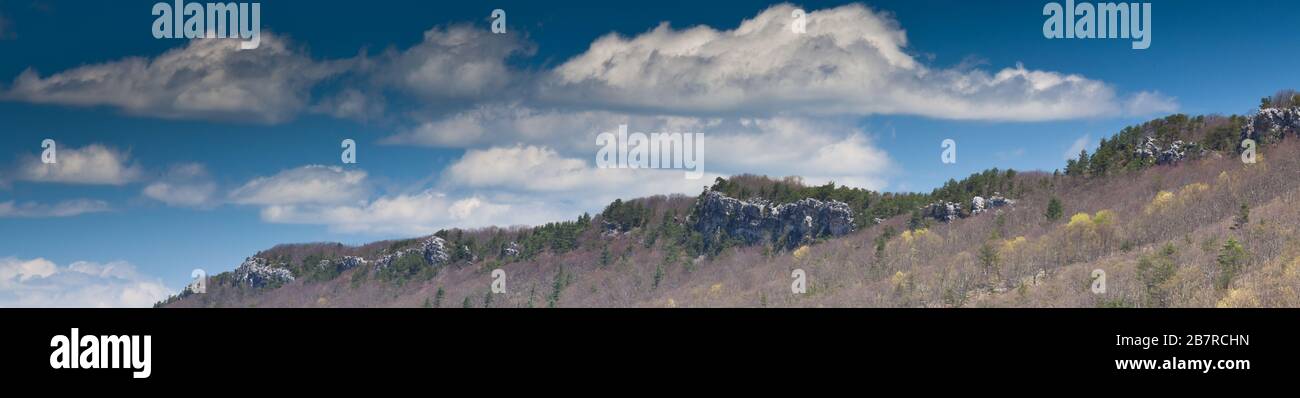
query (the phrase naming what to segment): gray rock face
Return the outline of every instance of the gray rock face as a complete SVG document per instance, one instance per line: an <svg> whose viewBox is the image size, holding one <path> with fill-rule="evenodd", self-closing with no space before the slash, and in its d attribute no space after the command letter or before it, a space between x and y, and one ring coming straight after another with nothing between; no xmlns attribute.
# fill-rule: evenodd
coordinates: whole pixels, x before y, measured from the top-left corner
<svg viewBox="0 0 1300 398"><path fill-rule="evenodd" d="M1289 135L1300 136L1300 107L1292 107L1290 108L1266 108L1253 115L1249 116L1241 134L1242 140L1252 139L1258 142L1270 142L1279 140Z"/></svg>
<svg viewBox="0 0 1300 398"><path fill-rule="evenodd" d="M1201 148L1195 143L1191 143L1180 140L1176 140L1165 146L1160 145L1154 137L1146 137L1139 146L1135 149L1134 154L1143 159L1153 159L1155 164L1159 165L1174 164L1180 162L1188 156L1201 153Z"/></svg>
<svg viewBox="0 0 1300 398"><path fill-rule="evenodd" d="M923 208L923 216L949 223L962 217L962 206L958 203L944 201L940 201L928 205Z"/></svg>
<svg viewBox="0 0 1300 398"><path fill-rule="evenodd" d="M446 248L446 242L441 238L436 236L432 236L421 242L419 246L415 248L400 250L384 256L375 261L377 269L384 269L394 261L403 256L413 252L420 253L428 264L434 266L447 263L450 259L450 255Z"/></svg>
<svg viewBox="0 0 1300 398"><path fill-rule="evenodd" d="M249 257L234 271L234 275L237 282L243 284L256 288L260 288L276 284L280 284L290 282L294 280L292 273L287 269L270 265L268 260L260 257Z"/></svg>
<svg viewBox="0 0 1300 398"><path fill-rule="evenodd" d="M331 260L322 260L316 264L316 269L324 269L333 268L340 272L347 271L352 268L361 267L361 265L365 265L368 261L362 258L357 258L357 256L344 256L344 258Z"/></svg>
<svg viewBox="0 0 1300 398"><path fill-rule="evenodd" d="M515 257L521 254L523 248L516 242L511 242L503 248L503 255L507 257Z"/></svg>
<svg viewBox="0 0 1300 398"><path fill-rule="evenodd" d="M698 204L694 223L695 230L710 238L723 234L747 244L753 244L765 241L778 242L784 240L786 249L809 243L822 236L841 236L853 231L855 227L852 211L846 203L835 201L822 201L810 198L802 199L796 202L776 205L764 200L743 201L712 191L707 191Z"/></svg>
<svg viewBox="0 0 1300 398"><path fill-rule="evenodd" d="M1002 196L996 192L987 199L976 195L972 200L971 207L971 215L976 215L1003 207L1013 205L1015 201Z"/></svg>

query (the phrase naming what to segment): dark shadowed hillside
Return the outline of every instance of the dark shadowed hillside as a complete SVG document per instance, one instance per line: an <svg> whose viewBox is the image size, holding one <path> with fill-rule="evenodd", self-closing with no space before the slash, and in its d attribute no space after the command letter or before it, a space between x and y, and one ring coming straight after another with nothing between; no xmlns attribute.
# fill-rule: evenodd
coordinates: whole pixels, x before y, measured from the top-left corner
<svg viewBox="0 0 1300 398"><path fill-rule="evenodd" d="M995 169L952 181L928 194L883 193L833 185L807 186L797 178L774 179L749 175L720 179L699 196L662 196L616 201L599 214L531 228L446 229L432 236L353 247L336 244L280 245L256 254L236 270L212 277L205 294L186 292L159 305L174 307L863 307L1212 307L1300 307L1300 213L1293 205L1300 197L1300 102L1292 91L1263 99L1259 113L1248 116L1171 116L1126 129L1105 140L1094 154L1083 153L1058 172L1019 172ZM807 293L791 293L791 272L799 268L807 274ZM1241 142L1247 138L1259 143L1254 164L1242 161ZM506 293L493 294L490 289L495 269L505 270Z"/></svg>

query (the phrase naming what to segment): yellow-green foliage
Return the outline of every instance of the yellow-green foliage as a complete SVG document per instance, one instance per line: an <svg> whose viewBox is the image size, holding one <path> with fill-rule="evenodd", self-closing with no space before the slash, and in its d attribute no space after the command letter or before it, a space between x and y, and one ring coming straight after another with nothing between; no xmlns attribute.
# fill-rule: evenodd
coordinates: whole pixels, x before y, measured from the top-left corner
<svg viewBox="0 0 1300 398"><path fill-rule="evenodd" d="M1090 215L1086 213L1077 213L1071 217L1069 222L1067 225L1068 228L1084 228L1091 227L1093 223Z"/></svg>
<svg viewBox="0 0 1300 398"><path fill-rule="evenodd" d="M901 236L904 242L910 243L914 240L922 237L928 234L928 229L921 228L914 231L905 231Z"/></svg>
<svg viewBox="0 0 1300 398"><path fill-rule="evenodd" d="M1096 226L1101 227L1109 226L1114 224L1117 216L1116 213L1110 210L1101 210L1094 215L1092 221Z"/></svg>
<svg viewBox="0 0 1300 398"><path fill-rule="evenodd" d="M806 257L810 250L809 246L804 246L800 247L793 252L793 255L796 260L801 260Z"/></svg>
<svg viewBox="0 0 1300 398"><path fill-rule="evenodd" d="M1007 252L1013 251L1018 247L1022 245L1027 242L1026 238L1022 236L1018 236L1013 239L1009 239L1003 243L1002 251Z"/></svg>

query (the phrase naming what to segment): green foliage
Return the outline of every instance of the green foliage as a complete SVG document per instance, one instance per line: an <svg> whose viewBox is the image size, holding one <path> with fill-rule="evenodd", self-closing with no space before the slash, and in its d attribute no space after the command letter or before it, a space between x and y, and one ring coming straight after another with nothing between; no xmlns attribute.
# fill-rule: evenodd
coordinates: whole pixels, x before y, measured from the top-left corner
<svg viewBox="0 0 1300 398"><path fill-rule="evenodd" d="M353 288L358 288L363 283L367 280L370 274L370 268L366 266L361 266L354 270L350 280L350 286Z"/></svg>
<svg viewBox="0 0 1300 398"><path fill-rule="evenodd" d="M428 263L423 254L417 251L412 251L404 254L395 259L386 267L378 271L376 277L380 280L394 283L399 285L416 278L423 280L432 279L437 273L437 268Z"/></svg>
<svg viewBox="0 0 1300 398"><path fill-rule="evenodd" d="M665 271L663 265L658 265L655 270L653 277L652 286L652 291L658 288L665 274Z"/></svg>
<svg viewBox="0 0 1300 398"><path fill-rule="evenodd" d="M1065 174L1068 176L1074 176L1078 177L1087 176L1089 173L1090 159L1087 150L1083 149L1078 158L1068 160L1065 170Z"/></svg>
<svg viewBox="0 0 1300 398"><path fill-rule="evenodd" d="M1137 276L1144 286L1146 306L1151 307L1164 307L1168 305L1168 290L1166 284L1177 272L1177 264L1173 261L1178 249L1172 244L1167 244L1154 256L1141 256L1136 268Z"/></svg>
<svg viewBox="0 0 1300 398"><path fill-rule="evenodd" d="M922 213L919 209L914 209L911 213L909 218L908 225L908 230L914 231L925 228L926 226Z"/></svg>
<svg viewBox="0 0 1300 398"><path fill-rule="evenodd" d="M999 268L1000 256L997 247L991 242L986 241L980 248L978 255L978 259L986 275L989 274L995 274L999 272Z"/></svg>
<svg viewBox="0 0 1300 398"><path fill-rule="evenodd" d="M583 231L590 225L590 216L585 214L576 221L550 223L534 228L523 237L520 243L522 247L522 258L531 259L545 250L549 250L553 253L560 254L575 250L578 246L578 239Z"/></svg>
<svg viewBox="0 0 1300 398"><path fill-rule="evenodd" d="M631 201L625 202L621 199L617 199L602 211L601 216L602 220L615 225L618 230L624 232L643 226L648 222L652 214L652 210L637 201Z"/></svg>
<svg viewBox="0 0 1300 398"><path fill-rule="evenodd" d="M566 272L562 266L553 279L552 288L552 292L548 297L548 308L553 308L557 307L563 291L567 287L571 281L572 276Z"/></svg>
<svg viewBox="0 0 1300 398"><path fill-rule="evenodd" d="M883 257L888 241L899 234L892 226L887 226L880 235L875 238L875 258L879 259Z"/></svg>
<svg viewBox="0 0 1300 398"><path fill-rule="evenodd" d="M1242 245L1234 239L1229 239L1222 247L1217 258L1220 273L1217 281L1217 287L1221 289L1225 289L1230 285L1232 281L1244 268L1248 259L1248 255Z"/></svg>
<svg viewBox="0 0 1300 398"><path fill-rule="evenodd" d="M1013 170L1004 171L995 168L972 174L960 181L951 179L942 186L931 192L928 202L939 201L939 200L967 205L977 196L988 198L997 193L1011 195L1016 189L1016 179L1017 173Z"/></svg>
<svg viewBox="0 0 1300 398"><path fill-rule="evenodd" d="M1052 197L1049 202L1045 214L1045 218L1050 221L1054 222L1060 220L1063 216L1063 206L1060 200L1056 197Z"/></svg>
<svg viewBox="0 0 1300 398"><path fill-rule="evenodd" d="M433 308L441 308L445 295L445 290L440 286L437 290L434 297L433 304Z"/></svg>

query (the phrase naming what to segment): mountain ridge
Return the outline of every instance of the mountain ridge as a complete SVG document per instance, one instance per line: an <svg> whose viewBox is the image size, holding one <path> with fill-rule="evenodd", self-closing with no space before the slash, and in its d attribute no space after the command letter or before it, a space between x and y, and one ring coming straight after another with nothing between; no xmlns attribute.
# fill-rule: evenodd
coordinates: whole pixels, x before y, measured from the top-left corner
<svg viewBox="0 0 1300 398"><path fill-rule="evenodd" d="M929 193L884 193L833 185L806 186L796 176L779 180L748 174L719 179L697 197L677 195L617 200L598 215L529 228L448 229L431 236L351 246L336 244L278 245L249 258L238 270L213 276L203 295L187 290L157 305L173 307L256 306L538 307L545 306L872 306L952 307L969 306L1300 306L1287 281L1298 278L1300 254L1285 248L1300 235L1284 221L1300 221L1286 205L1300 193L1300 166L1296 138L1300 133L1300 96L1286 89L1261 101L1260 111L1250 116L1170 116L1127 128L1102 142L1095 153L1069 160L1063 172L989 170L949 182ZM1242 164L1238 142L1249 138L1260 143L1257 164ZM791 294L791 273L795 268L807 271L807 293ZM496 269L505 270L507 291L496 295L489 289ZM1108 292L1094 294L1095 270L1103 270Z"/></svg>

